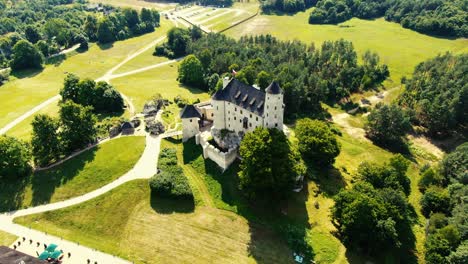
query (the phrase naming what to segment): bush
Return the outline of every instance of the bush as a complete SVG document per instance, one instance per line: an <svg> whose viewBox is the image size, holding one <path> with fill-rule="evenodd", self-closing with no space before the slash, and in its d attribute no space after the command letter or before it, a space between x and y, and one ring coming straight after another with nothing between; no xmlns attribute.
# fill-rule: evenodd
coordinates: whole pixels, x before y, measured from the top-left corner
<svg viewBox="0 0 468 264"><path fill-rule="evenodd" d="M450 212L450 198L447 191L439 187L432 187L428 188L422 197L420 203L422 212L424 216L429 217L431 213L441 212L447 214Z"/></svg>
<svg viewBox="0 0 468 264"><path fill-rule="evenodd" d="M428 187L433 185L437 186L441 186L443 182L443 178L434 169L430 168L429 168L422 173L418 185L419 189L424 192Z"/></svg>
<svg viewBox="0 0 468 264"><path fill-rule="evenodd" d="M182 169L178 166L173 166L169 169L164 171L154 176L150 180L150 188L156 193L154 194L162 197L184 199L189 199L193 198L192 191L187 179L183 174Z"/></svg>
<svg viewBox="0 0 468 264"><path fill-rule="evenodd" d="M15 138L3 135L0 135L0 178L4 177L11 178L17 178L26 176L31 171L31 167L29 163L31 159L31 153L30 146L26 143Z"/></svg>

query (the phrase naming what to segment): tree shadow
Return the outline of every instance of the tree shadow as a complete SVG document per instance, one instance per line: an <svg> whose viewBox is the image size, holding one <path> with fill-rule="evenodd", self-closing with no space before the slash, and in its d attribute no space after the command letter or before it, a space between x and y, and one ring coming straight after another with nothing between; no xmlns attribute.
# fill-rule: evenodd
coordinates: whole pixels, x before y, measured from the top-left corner
<svg viewBox="0 0 468 264"><path fill-rule="evenodd" d="M97 46L102 50L107 50L112 48L113 46L113 42L107 43L102 43L96 42Z"/></svg>
<svg viewBox="0 0 468 264"><path fill-rule="evenodd" d="M19 79L27 78L31 78L34 77L39 74L45 69L43 68L36 68L32 69L29 69L13 71L9 74Z"/></svg>
<svg viewBox="0 0 468 264"><path fill-rule="evenodd" d="M348 185L340 170L332 166L327 167L323 168L317 166L314 162L310 160L304 159L306 163L307 167L307 171L308 177L312 179L316 184L318 188L318 194L323 193L325 197L330 198L339 193L343 189Z"/></svg>
<svg viewBox="0 0 468 264"><path fill-rule="evenodd" d="M56 188L67 183L67 182L75 177L83 169L86 164L94 160L95 155L99 148L99 146L98 146L86 151L75 157L57 166L47 170L35 172L31 180L32 194L32 205L36 206L50 202Z"/></svg>
<svg viewBox="0 0 468 264"><path fill-rule="evenodd" d="M24 199L24 193L26 187L30 181L32 176L28 174L28 176L18 179L8 179L0 178L0 212L10 211L15 210L20 208Z"/></svg>
<svg viewBox="0 0 468 264"><path fill-rule="evenodd" d="M182 199L166 198L158 196L154 191L151 191L150 199L150 203L153 210L158 213L162 214L183 213L193 213L195 208L195 203L193 198L187 199Z"/></svg>
<svg viewBox="0 0 468 264"><path fill-rule="evenodd" d="M55 65L53 66L57 67L67 58L66 54L55 54L57 55L52 55L52 56L46 59L45 64L48 65Z"/></svg>

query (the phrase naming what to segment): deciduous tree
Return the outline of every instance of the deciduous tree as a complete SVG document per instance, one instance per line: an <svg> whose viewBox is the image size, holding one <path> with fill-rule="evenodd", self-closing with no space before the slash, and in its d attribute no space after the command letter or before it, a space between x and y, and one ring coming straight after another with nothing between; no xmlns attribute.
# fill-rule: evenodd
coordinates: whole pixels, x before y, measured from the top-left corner
<svg viewBox="0 0 468 264"><path fill-rule="evenodd" d="M35 164L41 166L45 166L56 160L60 157L60 143L58 135L59 121L47 115L40 114L35 116L31 124L33 129L31 142L32 146L32 151L34 159Z"/></svg>

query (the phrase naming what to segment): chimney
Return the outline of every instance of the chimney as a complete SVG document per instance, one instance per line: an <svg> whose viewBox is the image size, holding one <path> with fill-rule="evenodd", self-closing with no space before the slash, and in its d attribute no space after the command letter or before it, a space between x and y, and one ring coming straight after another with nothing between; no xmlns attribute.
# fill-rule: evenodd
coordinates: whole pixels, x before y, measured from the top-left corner
<svg viewBox="0 0 468 264"><path fill-rule="evenodd" d="M230 80L230 79L227 75L225 78L224 76L223 83L223 89L229 84Z"/></svg>

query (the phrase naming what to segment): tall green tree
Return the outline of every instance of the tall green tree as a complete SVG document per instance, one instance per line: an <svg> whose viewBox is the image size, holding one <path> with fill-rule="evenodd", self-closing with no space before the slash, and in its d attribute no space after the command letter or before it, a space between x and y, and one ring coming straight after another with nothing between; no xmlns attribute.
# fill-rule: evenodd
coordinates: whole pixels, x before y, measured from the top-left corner
<svg viewBox="0 0 468 264"><path fill-rule="evenodd" d="M189 55L182 61L179 67L178 74L178 80L182 83L193 86L197 87L201 87L201 88L205 86L204 82L203 73L203 67L201 63L198 58L193 55Z"/></svg>
<svg viewBox="0 0 468 264"><path fill-rule="evenodd" d="M340 146L335 136L328 125L322 121L306 118L297 121L296 126L296 135L299 141L299 150L305 157L314 161L320 165L331 165L340 152Z"/></svg>
<svg viewBox="0 0 468 264"><path fill-rule="evenodd" d="M190 34L189 30L181 28L175 27L174 27L167 33L168 41L167 43L169 47L173 52L175 57L181 56L186 54L187 48L189 44L191 41Z"/></svg>
<svg viewBox="0 0 468 264"><path fill-rule="evenodd" d="M26 39L33 44L37 43L41 38L40 32L38 28L32 25L27 25L24 31Z"/></svg>
<svg viewBox="0 0 468 264"><path fill-rule="evenodd" d="M4 135L0 135L0 178L6 178L13 179L26 176L27 174L31 172L31 167L29 163L31 159L31 155L30 146L26 143L13 137L8 136Z"/></svg>
<svg viewBox="0 0 468 264"><path fill-rule="evenodd" d="M25 40L19 40L13 48L12 60L10 63L10 67L14 70L20 70L30 68L41 68L44 59L41 53L34 45L29 42Z"/></svg>
<svg viewBox="0 0 468 264"><path fill-rule="evenodd" d="M421 210L424 216L429 217L431 213L435 213L439 212L447 214L450 212L450 198L448 194L447 190L437 186L433 186L428 188L421 198L420 202L421 206Z"/></svg>
<svg viewBox="0 0 468 264"><path fill-rule="evenodd" d="M35 164L41 166L45 166L57 160L60 156L60 143L58 135L59 121L47 115L40 114L35 116L31 124L33 129L32 134L32 138L31 142L33 155Z"/></svg>
<svg viewBox="0 0 468 264"><path fill-rule="evenodd" d="M251 200L252 198L265 196L274 199L278 199L286 197L290 194L297 175L303 175L305 170L298 151L293 147L285 135L280 131L276 129L269 129L257 127L253 132L247 133L243 139L240 146L240 154L242 158L239 175L241 188Z"/></svg>
<svg viewBox="0 0 468 264"><path fill-rule="evenodd" d="M98 22L97 33L97 38L100 43L109 43L115 41L116 39L113 33L113 29L114 25L113 24L108 18L104 18Z"/></svg>
<svg viewBox="0 0 468 264"><path fill-rule="evenodd" d="M386 145L391 145L395 143L401 143L404 135L410 131L411 127L410 120L408 116L399 106L394 104L388 105L378 104L371 112L368 116L366 125L365 126L366 135L375 142Z"/></svg>
<svg viewBox="0 0 468 264"><path fill-rule="evenodd" d="M60 133L61 144L65 153L68 154L76 150L84 147L91 143L95 142L96 138L96 130L95 126L96 122L96 118L92 111L92 107L88 106L84 107L69 100L61 104L60 109L60 119L62 123L62 129Z"/></svg>

